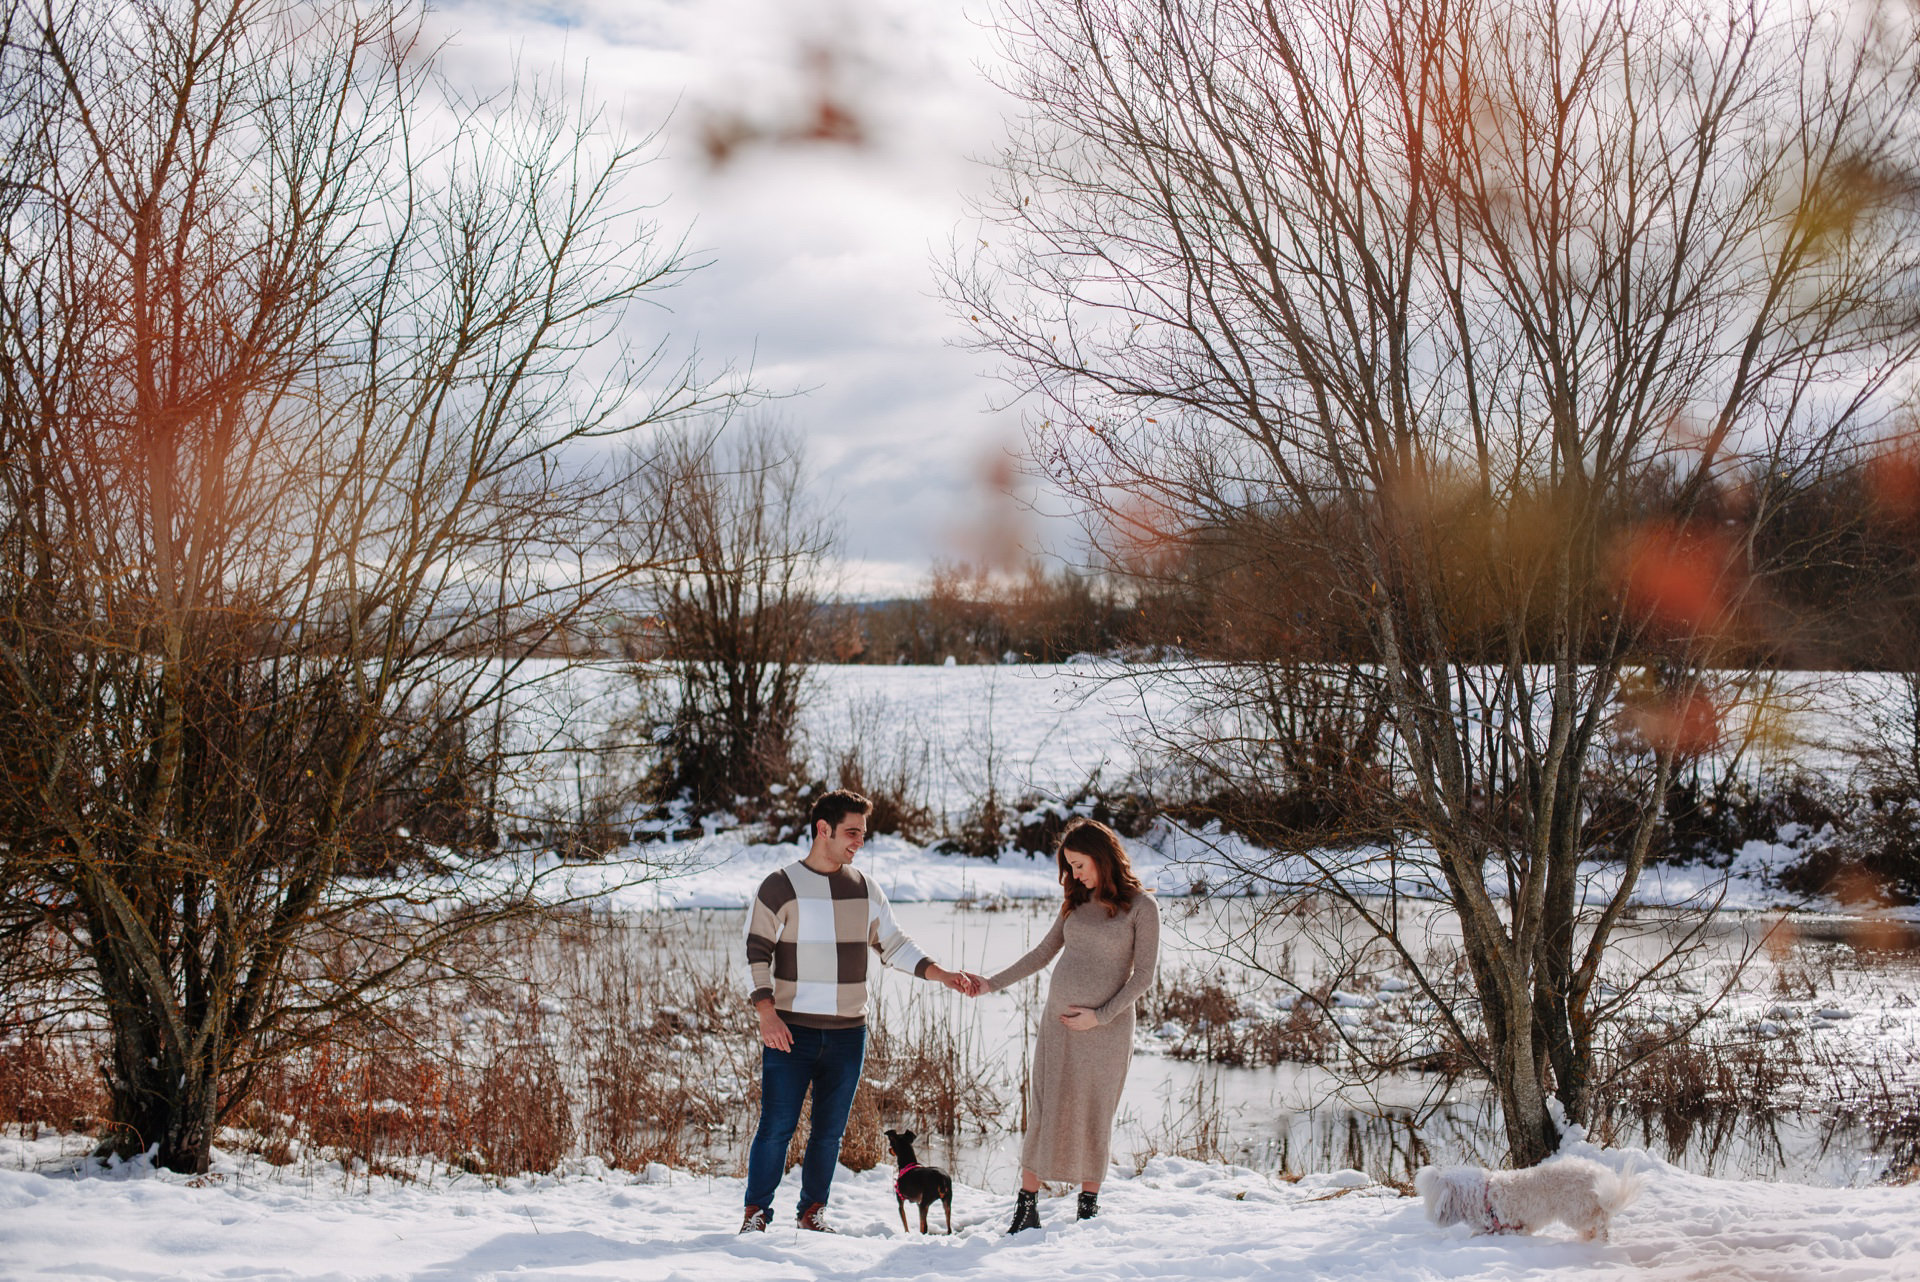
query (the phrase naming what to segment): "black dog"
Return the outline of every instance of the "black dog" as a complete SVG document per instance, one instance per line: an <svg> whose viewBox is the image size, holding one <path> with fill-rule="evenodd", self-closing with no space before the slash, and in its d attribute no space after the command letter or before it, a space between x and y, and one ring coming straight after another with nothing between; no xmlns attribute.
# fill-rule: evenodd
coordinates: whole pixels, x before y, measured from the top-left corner
<svg viewBox="0 0 1920 1282"><path fill-rule="evenodd" d="M903 1230L910 1231L905 1211L906 1202L913 1201L919 1205L921 1234L928 1233L928 1210L935 1200L942 1202L946 1220L946 1233L951 1234L952 1183L950 1177L940 1169L919 1165L911 1145L915 1134L912 1130L902 1133L887 1129L886 1135L899 1167L894 1186Z"/></svg>

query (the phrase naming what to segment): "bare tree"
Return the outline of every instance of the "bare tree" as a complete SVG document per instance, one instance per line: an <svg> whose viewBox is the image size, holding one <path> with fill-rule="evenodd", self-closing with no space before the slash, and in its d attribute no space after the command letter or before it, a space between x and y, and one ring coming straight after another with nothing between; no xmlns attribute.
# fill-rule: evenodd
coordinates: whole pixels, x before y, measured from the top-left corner
<svg viewBox="0 0 1920 1282"><path fill-rule="evenodd" d="M831 596L836 528L808 493L804 450L795 435L759 420L706 433L682 429L662 442L645 472L645 508L657 514L661 567L650 577L652 605L673 687L657 783L663 799L686 794L701 808L730 807L736 797L762 797L770 786L795 783L797 733L808 663L814 658L822 604ZM641 680L653 680L654 668L641 669Z"/></svg>
<svg viewBox="0 0 1920 1282"><path fill-rule="evenodd" d="M622 533L630 465L599 441L703 406L716 394L662 347L629 349L618 334L630 303L671 283L691 265L631 201L640 150L607 134L594 114L524 91L476 104L447 88L405 5L182 0L57 4L6 5L6 232L0 262L0 809L8 927L59 942L111 1036L112 1145L184 1171L205 1170L216 1123L244 1098L252 1071L422 974L422 962L451 937L530 904L529 865L510 856L512 769L528 745L509 720L530 656L556 649L646 566Z"/></svg>
<svg viewBox="0 0 1920 1282"><path fill-rule="evenodd" d="M1008 148L983 252L957 259L947 286L958 313L1035 407L1031 446L1045 474L1081 503L1109 547L1198 539L1256 521L1263 537L1238 542L1242 586L1307 566L1326 605L1268 617L1296 656L1353 659L1384 709L1389 782L1372 800L1399 836L1387 846L1323 851L1308 881L1407 965L1500 1098L1512 1160L1530 1164L1554 1150L1553 1094L1576 1120L1592 1116L1596 1032L1620 1007L1596 985L1648 854L1676 757L1711 744L1723 711L1708 669L1766 652L1748 625L1753 532L1764 528L1779 489L1875 423L1916 343L1911 175L1920 171L1914 44L1905 17L1852 26L1815 5L1550 4L1547 0L1013 0L998 24L1026 116ZM1586 891L1588 772L1597 743L1629 743L1636 820L1605 886ZM1401 930L1400 887L1433 885L1461 942L1468 983L1456 994ZM1265 684L1222 667L1213 702L1238 715ZM1257 742L1258 722L1241 719L1222 742ZM1258 614L1263 598L1247 587L1239 617Z"/></svg>

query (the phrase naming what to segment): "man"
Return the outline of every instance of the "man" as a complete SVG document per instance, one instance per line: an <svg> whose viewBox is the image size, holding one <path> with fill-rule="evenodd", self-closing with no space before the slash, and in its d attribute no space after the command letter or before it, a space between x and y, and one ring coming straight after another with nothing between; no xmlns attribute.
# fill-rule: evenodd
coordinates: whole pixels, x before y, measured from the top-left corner
<svg viewBox="0 0 1920 1282"><path fill-rule="evenodd" d="M978 977L936 966L899 927L882 888L851 866L866 837L872 802L852 791L836 790L817 799L810 812L811 846L805 859L775 871L763 881L747 911L746 952L763 1050L761 1114L750 1148L742 1232L763 1231L807 1090L814 1092L810 1132L803 1163L798 1219L799 1228L832 1233L823 1215L864 1056L870 953L877 953L882 963L974 996L982 986Z"/></svg>

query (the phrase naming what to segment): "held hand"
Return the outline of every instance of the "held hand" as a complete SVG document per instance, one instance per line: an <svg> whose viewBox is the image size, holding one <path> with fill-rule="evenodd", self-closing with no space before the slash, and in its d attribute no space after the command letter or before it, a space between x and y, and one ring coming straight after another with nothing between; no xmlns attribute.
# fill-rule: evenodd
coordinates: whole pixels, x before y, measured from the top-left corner
<svg viewBox="0 0 1920 1282"><path fill-rule="evenodd" d="M1083 1006L1069 1006L1059 1018L1066 1027L1075 1031L1087 1031L1097 1026L1098 1020L1093 1010Z"/></svg>
<svg viewBox="0 0 1920 1282"><path fill-rule="evenodd" d="M977 997L986 994L989 990L989 985L986 978L978 974L967 972L962 972L960 978L968 984L967 988L961 990L971 997Z"/></svg>
<svg viewBox="0 0 1920 1282"><path fill-rule="evenodd" d="M792 1031L778 1016L771 1003L767 1002L758 1007L760 1037L766 1047L784 1052L791 1051L793 1043Z"/></svg>
<svg viewBox="0 0 1920 1282"><path fill-rule="evenodd" d="M983 983L978 977L968 973L950 971L936 965L928 967L928 977L949 987L962 994L970 997L977 996L983 988Z"/></svg>

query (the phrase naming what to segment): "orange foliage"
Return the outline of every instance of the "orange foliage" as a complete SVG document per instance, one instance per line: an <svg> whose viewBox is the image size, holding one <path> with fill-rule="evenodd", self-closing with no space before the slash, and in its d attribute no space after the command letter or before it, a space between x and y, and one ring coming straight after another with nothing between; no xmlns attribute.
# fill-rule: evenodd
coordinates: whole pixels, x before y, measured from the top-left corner
<svg viewBox="0 0 1920 1282"><path fill-rule="evenodd" d="M1651 746L1683 755L1696 754L1712 748L1718 741L1720 734L1720 711L1705 693L1696 690L1685 694L1645 696L1631 700L1625 710L1626 723Z"/></svg>
<svg viewBox="0 0 1920 1282"><path fill-rule="evenodd" d="M1865 470L1865 485L1869 499L1878 515L1889 520L1904 522L1920 517L1920 452L1910 446L1888 450L1869 460Z"/></svg>
<svg viewBox="0 0 1920 1282"><path fill-rule="evenodd" d="M1112 533L1106 545L1124 565L1143 567L1158 565L1166 555L1187 545L1187 526L1181 515L1152 495L1129 493L1114 498L1104 516Z"/></svg>
<svg viewBox="0 0 1920 1282"><path fill-rule="evenodd" d="M858 149L868 145L868 133L861 110L842 90L840 67L845 55L831 44L818 43L802 46L798 58L807 87L806 100L791 108L784 119L756 120L734 109L708 113L699 133L710 166L717 170L728 164L740 149L753 145L785 146L820 143Z"/></svg>
<svg viewBox="0 0 1920 1282"><path fill-rule="evenodd" d="M1732 563L1732 550L1725 536L1668 522L1654 522L1642 527L1626 539L1618 554L1618 576L1628 609L1652 622L1688 632L1715 631L1726 624L1728 611L1727 579Z"/></svg>

